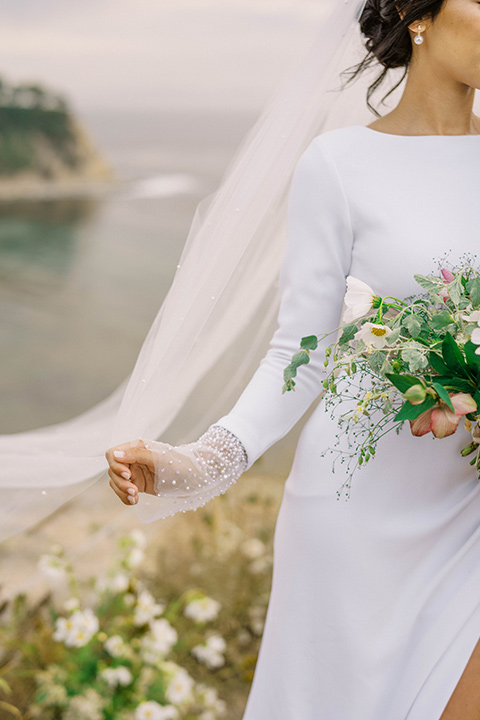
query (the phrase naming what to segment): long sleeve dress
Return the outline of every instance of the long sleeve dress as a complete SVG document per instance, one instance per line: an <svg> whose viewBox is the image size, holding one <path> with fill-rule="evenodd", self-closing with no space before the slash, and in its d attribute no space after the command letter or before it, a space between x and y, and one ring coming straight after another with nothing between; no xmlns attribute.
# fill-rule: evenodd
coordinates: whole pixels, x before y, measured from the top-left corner
<svg viewBox="0 0 480 720"><path fill-rule="evenodd" d="M480 636L480 485L475 471L459 452L470 440L462 425L454 435L443 440L412 437L407 423L398 436L392 432L379 444L376 457L354 475L349 500L336 494L346 477L341 465L332 473L332 457L321 453L334 445L338 426L320 401L302 431L284 493L275 530L273 584L259 656L244 720L439 720ZM230 413L216 423L235 435L245 448L249 466L294 425L322 391L324 344L298 372L296 391L282 395L283 372L302 336L330 331L339 325L347 274L363 279L380 295L405 297L419 291L413 273L427 274L437 269L436 259L447 253L455 265L465 253L475 253L480 246L480 136L401 136L385 134L362 126L354 126L321 134L313 140L297 164L290 189L287 219L288 242L281 275L282 297L278 327L265 358Z"/></svg>

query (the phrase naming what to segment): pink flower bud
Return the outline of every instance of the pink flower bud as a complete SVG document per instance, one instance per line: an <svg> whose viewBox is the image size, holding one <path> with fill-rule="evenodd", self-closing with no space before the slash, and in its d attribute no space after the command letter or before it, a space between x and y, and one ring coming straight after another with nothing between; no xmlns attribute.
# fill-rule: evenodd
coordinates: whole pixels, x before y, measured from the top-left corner
<svg viewBox="0 0 480 720"><path fill-rule="evenodd" d="M452 272L446 268L442 268L441 271L442 274L444 279L444 284L448 284L454 280L454 276Z"/></svg>

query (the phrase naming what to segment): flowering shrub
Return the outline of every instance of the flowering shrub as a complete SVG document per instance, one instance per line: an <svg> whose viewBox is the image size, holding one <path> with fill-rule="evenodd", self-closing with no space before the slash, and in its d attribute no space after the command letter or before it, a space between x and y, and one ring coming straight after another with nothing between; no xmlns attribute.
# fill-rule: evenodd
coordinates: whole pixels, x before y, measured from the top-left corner
<svg viewBox="0 0 480 720"><path fill-rule="evenodd" d="M160 568L147 585L137 572L145 550L145 537L137 530L119 539L117 558L105 574L82 584L75 576L73 564L59 546L40 558L39 568L55 587L61 579L71 588L72 596L60 604L53 595L43 601L41 608L28 609L25 600L17 598L18 621L11 615L9 624L0 628L0 641L11 654L4 654L4 681L0 662L0 700L11 684L15 691L1 707L14 706L12 697L23 698L17 703L28 718L46 720L142 720L146 718L164 720L214 720L227 717L226 689L241 687L243 702L252 677L269 595L273 526L263 529L263 539L245 537L239 526L224 518L220 520L202 510L203 537L194 539L188 562L180 565L196 578L197 587L183 589L170 585L166 578L174 578L184 588L189 582L177 565L176 572ZM212 597L197 585L202 574L225 592L223 601ZM229 697L228 720L241 716L242 700ZM264 561L264 573L250 569L251 561ZM234 556L229 581L224 559ZM167 561L180 562L171 554ZM26 637L25 628L30 626L30 635Z"/></svg>

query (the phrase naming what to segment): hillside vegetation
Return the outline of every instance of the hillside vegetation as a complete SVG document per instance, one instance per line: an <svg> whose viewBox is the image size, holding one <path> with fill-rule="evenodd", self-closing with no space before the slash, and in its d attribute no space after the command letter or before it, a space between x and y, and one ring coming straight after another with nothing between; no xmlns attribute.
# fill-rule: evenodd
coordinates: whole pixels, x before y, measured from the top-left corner
<svg viewBox="0 0 480 720"><path fill-rule="evenodd" d="M71 185L74 181L91 182L102 182L114 180L112 170L94 147L86 131L74 117L64 96L46 89L39 84L21 83L13 86L0 76L0 195L9 194L1 191L9 187L4 181L22 179L24 184L36 185L43 180Z"/></svg>

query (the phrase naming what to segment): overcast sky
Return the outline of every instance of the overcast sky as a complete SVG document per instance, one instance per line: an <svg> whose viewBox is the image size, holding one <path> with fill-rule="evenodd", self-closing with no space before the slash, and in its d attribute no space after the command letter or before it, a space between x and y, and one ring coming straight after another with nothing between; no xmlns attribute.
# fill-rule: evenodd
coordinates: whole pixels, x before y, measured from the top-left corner
<svg viewBox="0 0 480 720"><path fill-rule="evenodd" d="M85 111L131 107L136 109L206 107L214 109L232 109L259 110L294 61L302 56L313 37L327 0L42 0L36 3L29 0L13 0L2 4L2 20L0 28L0 72L10 81L39 81L66 94L74 109Z"/></svg>

